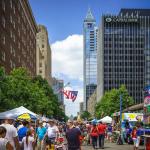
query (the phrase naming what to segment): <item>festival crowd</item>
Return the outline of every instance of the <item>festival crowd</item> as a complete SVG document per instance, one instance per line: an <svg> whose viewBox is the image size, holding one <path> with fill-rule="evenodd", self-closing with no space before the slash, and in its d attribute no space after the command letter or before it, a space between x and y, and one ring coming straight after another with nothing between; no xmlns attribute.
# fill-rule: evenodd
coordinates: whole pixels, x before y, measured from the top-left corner
<svg viewBox="0 0 150 150"><path fill-rule="evenodd" d="M8 119L2 120L0 127L0 150L81 150L81 145L92 145L94 150L95 149L104 149L105 137L107 140L107 142L112 142L113 138L112 135L115 129L115 127L111 124L107 124L100 122L99 123L95 122L85 122L85 123L72 120L68 120L68 122L66 123L51 119L48 121L39 121L33 122L25 120L20 121L16 121L12 119ZM140 137L141 133L139 129L141 128L140 126L134 127L131 130L130 126L127 121L125 127L124 138L127 142L131 138L134 144L134 150L138 150L138 149L140 142Z"/></svg>

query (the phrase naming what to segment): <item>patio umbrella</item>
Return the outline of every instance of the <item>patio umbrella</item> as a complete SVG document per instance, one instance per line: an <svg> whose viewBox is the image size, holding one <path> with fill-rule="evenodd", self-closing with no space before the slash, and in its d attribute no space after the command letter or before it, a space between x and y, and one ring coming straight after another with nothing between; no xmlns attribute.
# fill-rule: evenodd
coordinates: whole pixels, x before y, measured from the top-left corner
<svg viewBox="0 0 150 150"><path fill-rule="evenodd" d="M37 119L37 118L31 114L27 113L24 113L20 115L17 117L17 120L32 120L30 119L35 120Z"/></svg>

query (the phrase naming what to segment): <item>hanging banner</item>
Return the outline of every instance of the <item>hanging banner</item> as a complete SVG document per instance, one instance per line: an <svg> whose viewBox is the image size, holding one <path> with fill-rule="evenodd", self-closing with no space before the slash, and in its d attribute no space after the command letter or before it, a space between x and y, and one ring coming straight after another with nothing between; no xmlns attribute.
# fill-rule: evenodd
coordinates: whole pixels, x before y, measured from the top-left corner
<svg viewBox="0 0 150 150"><path fill-rule="evenodd" d="M62 90L62 92L64 95L66 99L68 99L72 100L73 103L76 99L78 94L78 91L74 91L66 90Z"/></svg>

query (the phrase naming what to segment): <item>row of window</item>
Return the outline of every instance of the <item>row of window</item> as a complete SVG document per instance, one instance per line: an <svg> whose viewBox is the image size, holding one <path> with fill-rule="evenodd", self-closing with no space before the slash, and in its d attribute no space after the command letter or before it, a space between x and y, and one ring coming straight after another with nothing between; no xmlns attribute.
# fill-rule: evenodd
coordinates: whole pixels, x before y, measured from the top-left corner
<svg viewBox="0 0 150 150"><path fill-rule="evenodd" d="M135 68L136 67L124 68L123 67L117 68L119 67L113 68L108 67L106 68L105 66L104 71L105 72L142 72L145 70L141 67L140 69L139 67Z"/></svg>
<svg viewBox="0 0 150 150"><path fill-rule="evenodd" d="M111 61L107 62L104 62L104 66L107 67L108 66L109 67L110 66L115 68L120 66L121 67L128 67L126 68L135 67L139 67L137 68L142 67L146 64L142 61L136 61L138 62L129 61L124 61L126 62L121 61L117 62L119 61L112 62Z"/></svg>
<svg viewBox="0 0 150 150"><path fill-rule="evenodd" d="M106 37L104 37L104 41L108 41L106 42L110 41L109 42L113 41L122 42L144 42L144 38L134 37L115 37L111 36L113 37L108 36Z"/></svg>
<svg viewBox="0 0 150 150"><path fill-rule="evenodd" d="M129 56L125 55L126 56L122 55L118 56L114 55L111 55L107 56L109 55L104 55L104 60L110 60L108 61L113 60L135 60L133 61L139 60L137 61L142 60L144 60L144 56L140 56L130 55Z"/></svg>
<svg viewBox="0 0 150 150"><path fill-rule="evenodd" d="M106 43L105 41L104 48L110 47L108 48L132 48L130 49L135 48L144 48L144 43L139 43L141 42L135 43L129 43L127 44L126 42L122 42L122 44L118 43L120 42L114 43Z"/></svg>
<svg viewBox="0 0 150 150"><path fill-rule="evenodd" d="M110 54L114 55L112 54L125 55L123 56L128 55L126 56L135 55L140 55L144 54L144 51L140 49L136 50L138 49L130 50L132 49L111 49L107 48L109 49L104 49L104 54ZM148 52L147 54L149 54Z"/></svg>

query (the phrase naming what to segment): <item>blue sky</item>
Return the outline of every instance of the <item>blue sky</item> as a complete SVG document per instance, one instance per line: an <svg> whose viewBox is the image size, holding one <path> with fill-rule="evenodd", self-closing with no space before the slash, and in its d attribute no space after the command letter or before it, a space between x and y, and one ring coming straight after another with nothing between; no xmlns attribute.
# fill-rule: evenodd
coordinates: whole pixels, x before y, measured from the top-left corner
<svg viewBox="0 0 150 150"><path fill-rule="evenodd" d="M85 18L88 7L90 7L97 21L98 24L100 19L99 19L102 14L109 13L113 13L117 14L119 12L120 8L150 8L150 1L148 0L29 0L32 7L33 12L35 16L37 23L45 24L48 27L50 42L53 42L58 40L62 40L68 36L68 35L75 34L82 34L82 27L83 19Z"/></svg>
<svg viewBox="0 0 150 150"><path fill-rule="evenodd" d="M51 44L52 54L52 68L53 76L63 79L67 84L68 80L71 84L70 88L74 90L79 90L79 95L75 103L65 100L66 110L67 115L72 115L70 114L76 115L77 111L79 111L79 102L83 101L83 38L82 34L83 30L83 21L86 15L88 8L90 7L98 25L99 25L102 14L118 14L121 8L150 8L150 0L29 0L34 15L36 20L37 24L42 24L46 26L48 31L50 44Z"/></svg>

